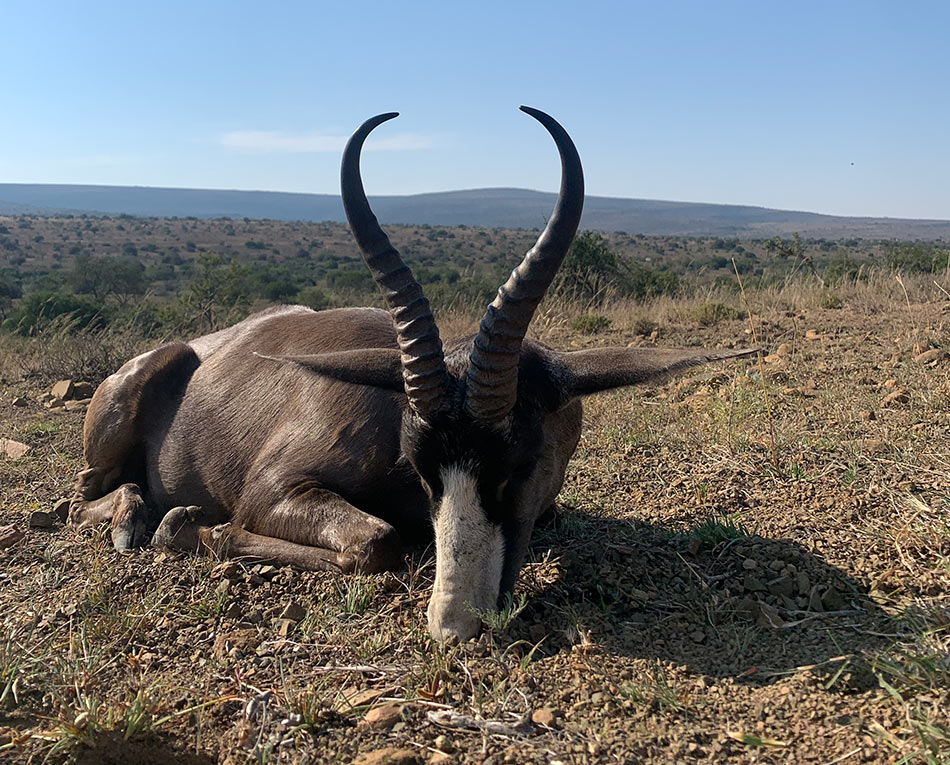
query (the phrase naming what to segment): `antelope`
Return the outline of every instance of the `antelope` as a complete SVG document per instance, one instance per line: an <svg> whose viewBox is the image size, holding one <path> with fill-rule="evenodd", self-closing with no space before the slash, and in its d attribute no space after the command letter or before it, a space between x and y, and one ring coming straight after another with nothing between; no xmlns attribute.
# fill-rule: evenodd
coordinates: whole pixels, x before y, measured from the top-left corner
<svg viewBox="0 0 950 765"><path fill-rule="evenodd" d="M316 312L301 306L270 307L226 329L186 342L172 342L130 360L98 387L88 409L82 435L87 466L76 478L69 513L69 525L79 529L110 521L114 547L121 552L147 544L332 572L378 572L402 566L405 546L434 539L435 579L427 610L428 630L435 640L467 639L478 633L482 613L496 608L513 587L527 554L535 520L553 505L581 433L583 396L606 390L655 380L706 362L748 356L756 349L713 351L634 347L559 352L525 337L532 317L570 246L581 217L585 189L581 163L572 139L554 119L537 109L521 107L551 133L561 158L561 182L555 209L540 237L490 303L475 335L442 342L433 313L421 287L379 225L366 198L360 173L361 148L370 132L397 113L378 114L357 129L344 149L341 173L342 198L352 234L390 309L344 308Z"/></svg>

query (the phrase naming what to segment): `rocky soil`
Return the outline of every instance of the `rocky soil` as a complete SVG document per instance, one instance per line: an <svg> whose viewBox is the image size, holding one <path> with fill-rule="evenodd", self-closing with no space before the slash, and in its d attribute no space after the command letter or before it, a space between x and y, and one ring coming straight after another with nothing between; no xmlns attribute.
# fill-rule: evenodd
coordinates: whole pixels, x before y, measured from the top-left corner
<svg viewBox="0 0 950 765"><path fill-rule="evenodd" d="M841 308L821 308L818 296L783 294L754 297L758 338L770 351L764 362L705 369L658 387L616 392L588 400L585 432L554 516L539 529L512 606L471 643L440 648L427 637L424 612L434 571L431 557L418 550L396 574L346 577L191 557L150 549L119 556L104 529L78 534L64 527L54 508L81 466L82 405L48 407L53 380L9 377L0 393L0 437L27 447L0 455L0 538L0 602L0 755L12 762L152 763L335 762L385 763L670 762L945 762L950 756L950 315L947 301L901 302L887 295L847 294ZM687 311L668 306L646 323L615 309L607 333L581 337L557 322L541 323L541 337L559 347L652 342L663 344L749 344L748 323L735 318L702 328Z"/></svg>

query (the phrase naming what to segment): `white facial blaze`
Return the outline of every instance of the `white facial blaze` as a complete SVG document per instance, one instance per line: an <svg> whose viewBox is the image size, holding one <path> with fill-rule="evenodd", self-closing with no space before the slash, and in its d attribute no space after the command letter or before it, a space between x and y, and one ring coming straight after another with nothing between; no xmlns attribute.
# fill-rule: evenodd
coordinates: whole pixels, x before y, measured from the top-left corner
<svg viewBox="0 0 950 765"><path fill-rule="evenodd" d="M493 610L497 603L504 560L504 540L500 527L488 521L482 509L474 476L459 467L442 468L441 475L444 490L435 525L436 561L436 578L427 613L430 634L436 639L444 641L454 637L463 641L475 635L480 625L480 618L475 611Z"/></svg>

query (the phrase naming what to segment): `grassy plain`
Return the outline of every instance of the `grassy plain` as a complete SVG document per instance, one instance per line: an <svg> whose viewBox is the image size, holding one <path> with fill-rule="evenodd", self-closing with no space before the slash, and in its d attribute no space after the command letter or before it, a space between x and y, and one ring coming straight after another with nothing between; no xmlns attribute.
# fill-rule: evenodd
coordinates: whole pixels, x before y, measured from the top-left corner
<svg viewBox="0 0 950 765"><path fill-rule="evenodd" d="M875 269L864 279L820 287L809 273L749 286L746 304L735 290L710 283L677 296L544 304L531 332L556 348L635 344L733 346L751 344L749 312L768 359L703 369L663 385L619 391L586 400L585 430L553 519L539 529L510 610L491 617L479 640L450 648L432 645L423 616L435 566L421 551L397 574L345 577L230 564L145 549L127 556L115 553L105 530L26 529L31 511L51 509L81 467L81 413L47 409L36 401L57 377L92 377L154 341L115 327L90 339L59 330L37 339L2 338L0 434L31 446L23 459L0 459L0 522L27 530L26 537L0 555L0 756L15 762L346 762L390 746L421 762L947 762L950 757L950 301L946 276L901 276ZM443 335L471 331L478 317L467 305L448 305L440 313Z"/></svg>

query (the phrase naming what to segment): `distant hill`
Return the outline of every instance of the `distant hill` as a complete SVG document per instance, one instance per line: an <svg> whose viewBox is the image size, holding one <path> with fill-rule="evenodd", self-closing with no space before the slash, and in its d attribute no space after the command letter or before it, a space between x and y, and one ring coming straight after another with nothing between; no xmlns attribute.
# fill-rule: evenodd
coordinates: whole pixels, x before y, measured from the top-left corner
<svg viewBox="0 0 950 765"><path fill-rule="evenodd" d="M587 196L582 227L606 232L623 231L631 234L757 238L798 233L806 238L950 239L950 221L835 216L758 207ZM119 214L152 217L242 218L314 221L341 221L345 219L338 195L251 191L232 191L138 187L26 184L0 184L0 215ZM542 228L556 199L553 193L507 188L497 188L395 196L373 196L372 205L382 223L426 224L446 226L465 225L496 228Z"/></svg>

